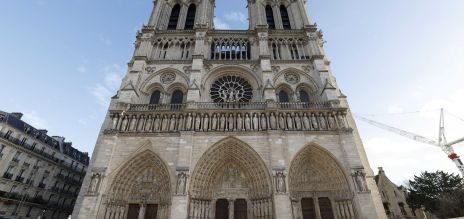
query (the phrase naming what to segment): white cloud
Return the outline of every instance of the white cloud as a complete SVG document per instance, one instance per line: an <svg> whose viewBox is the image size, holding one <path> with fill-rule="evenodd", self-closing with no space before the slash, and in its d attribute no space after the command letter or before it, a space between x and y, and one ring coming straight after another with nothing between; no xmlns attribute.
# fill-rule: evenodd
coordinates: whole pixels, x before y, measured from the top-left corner
<svg viewBox="0 0 464 219"><path fill-rule="evenodd" d="M247 19L246 15L241 12L229 12L224 15L225 20L229 21L230 22L237 22L246 23L248 22Z"/></svg>
<svg viewBox="0 0 464 219"><path fill-rule="evenodd" d="M231 29L229 25L225 22L223 21L219 18L214 17L216 18L214 18L214 23L215 29Z"/></svg>
<svg viewBox="0 0 464 219"><path fill-rule="evenodd" d="M50 128L48 121L40 116L38 112L34 110L30 110L28 111L23 111L23 120L25 121L36 128L41 129Z"/></svg>
<svg viewBox="0 0 464 219"><path fill-rule="evenodd" d="M390 114L401 113L403 112L403 108L399 107L401 106L395 105L391 105L393 106L389 106L387 109L387 112Z"/></svg>
<svg viewBox="0 0 464 219"><path fill-rule="evenodd" d="M79 68L78 66L76 70L80 73L86 73L87 72L87 68L84 66L79 66Z"/></svg>
<svg viewBox="0 0 464 219"><path fill-rule="evenodd" d="M103 71L105 75L103 82L98 83L91 89L91 93L96 99L99 104L104 107L107 107L110 101L111 97L115 95L120 85L122 80L123 68L116 64L115 64L104 67Z"/></svg>

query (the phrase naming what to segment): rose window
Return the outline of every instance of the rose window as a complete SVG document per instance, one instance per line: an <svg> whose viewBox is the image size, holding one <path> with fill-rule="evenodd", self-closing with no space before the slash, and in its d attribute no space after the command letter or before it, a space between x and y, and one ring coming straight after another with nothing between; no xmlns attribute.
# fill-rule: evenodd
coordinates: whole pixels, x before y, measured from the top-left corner
<svg viewBox="0 0 464 219"><path fill-rule="evenodd" d="M232 76L228 75L230 76L225 76L218 79L213 83L210 92L211 98L214 102L219 103L227 103L244 102L250 102L253 96L253 91L251 85L244 79L240 77L236 76Z"/></svg>

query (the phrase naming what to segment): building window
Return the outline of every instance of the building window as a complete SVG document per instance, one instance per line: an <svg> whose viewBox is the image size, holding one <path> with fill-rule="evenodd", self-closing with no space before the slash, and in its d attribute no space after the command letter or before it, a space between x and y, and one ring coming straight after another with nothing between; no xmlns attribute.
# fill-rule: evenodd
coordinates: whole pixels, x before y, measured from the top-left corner
<svg viewBox="0 0 464 219"><path fill-rule="evenodd" d="M309 103L310 101L310 100L309 96L307 92L303 90L300 90L299 93L300 97L300 101L303 103Z"/></svg>
<svg viewBox="0 0 464 219"><path fill-rule="evenodd" d="M284 5L281 5L280 8L281 17L284 30L285 29L291 29L291 26L289 16L287 9Z"/></svg>
<svg viewBox="0 0 464 219"><path fill-rule="evenodd" d="M180 5L178 4L177 4L172 8L167 29L169 30L173 30L177 29L178 20L179 20L180 9Z"/></svg>
<svg viewBox="0 0 464 219"><path fill-rule="evenodd" d="M172 95L171 100L171 104L181 104L183 103L183 99L184 95L182 91L178 90L175 90Z"/></svg>
<svg viewBox="0 0 464 219"><path fill-rule="evenodd" d="M1 144L0 145L0 159L3 155L3 151L5 147L5 145Z"/></svg>
<svg viewBox="0 0 464 219"><path fill-rule="evenodd" d="M210 95L212 100L216 103L228 103L249 102L253 99L253 89L249 82L242 78L237 76L225 76L218 79L213 83L210 89Z"/></svg>
<svg viewBox="0 0 464 219"><path fill-rule="evenodd" d="M10 130L8 130L6 134L3 136L7 139L9 139L10 135L11 137L12 131Z"/></svg>
<svg viewBox="0 0 464 219"><path fill-rule="evenodd" d="M150 99L150 104L160 104L161 92L157 90L158 91L154 91L151 96Z"/></svg>
<svg viewBox="0 0 464 219"><path fill-rule="evenodd" d="M278 93L279 101L280 102L290 102L288 93L286 91L282 90Z"/></svg>
<svg viewBox="0 0 464 219"><path fill-rule="evenodd" d="M196 8L195 4L191 4L188 9L187 14L185 26L185 29L188 30L193 29L194 25L196 12Z"/></svg>
<svg viewBox="0 0 464 219"><path fill-rule="evenodd" d="M275 29L275 24L273 12L272 7L269 5L267 5L265 9L266 15L267 25L268 23L269 29Z"/></svg>

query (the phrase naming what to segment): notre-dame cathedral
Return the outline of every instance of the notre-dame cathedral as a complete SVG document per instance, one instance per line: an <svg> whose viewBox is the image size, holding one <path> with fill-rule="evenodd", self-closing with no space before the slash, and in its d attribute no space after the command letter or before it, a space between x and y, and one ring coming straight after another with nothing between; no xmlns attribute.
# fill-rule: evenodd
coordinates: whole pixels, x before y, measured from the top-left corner
<svg viewBox="0 0 464 219"><path fill-rule="evenodd" d="M112 99L92 156L91 163L73 213L73 218L86 219L285 219L369 219L386 218L367 158L345 96L341 92L331 71L329 62L324 52L322 34L308 16L304 0L248 0L249 30L215 30L213 19L215 0L159 0L154 2L154 8L148 23L137 35L134 54L128 65L127 73L116 95Z"/></svg>

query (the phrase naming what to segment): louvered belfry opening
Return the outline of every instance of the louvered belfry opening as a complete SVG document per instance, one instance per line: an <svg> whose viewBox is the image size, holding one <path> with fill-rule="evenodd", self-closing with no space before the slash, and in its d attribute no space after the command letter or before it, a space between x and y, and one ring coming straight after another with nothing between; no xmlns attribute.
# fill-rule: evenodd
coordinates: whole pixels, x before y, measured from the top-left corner
<svg viewBox="0 0 464 219"><path fill-rule="evenodd" d="M185 29L188 30L189 30L193 29L195 21L196 9L196 8L195 4L191 4L188 9L187 14L185 25Z"/></svg>
<svg viewBox="0 0 464 219"><path fill-rule="evenodd" d="M177 29L178 19L179 21L180 9L180 5L178 4L176 4L172 9L167 29L169 30L173 30Z"/></svg>

